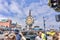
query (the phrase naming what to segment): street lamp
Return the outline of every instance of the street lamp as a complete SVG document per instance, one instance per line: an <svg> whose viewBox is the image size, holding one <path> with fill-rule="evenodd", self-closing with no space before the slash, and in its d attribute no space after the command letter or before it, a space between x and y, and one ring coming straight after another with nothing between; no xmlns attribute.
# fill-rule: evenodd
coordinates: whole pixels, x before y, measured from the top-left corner
<svg viewBox="0 0 60 40"><path fill-rule="evenodd" d="M43 20L44 32L46 32L46 22L45 18L47 18L43 16Z"/></svg>
<svg viewBox="0 0 60 40"><path fill-rule="evenodd" d="M43 23L44 27L44 33L46 28L45 25L45 19L44 18L46 17L43 17L43 21L44 25Z"/></svg>
<svg viewBox="0 0 60 40"><path fill-rule="evenodd" d="M60 28L59 26L59 30L60 32Z"/></svg>

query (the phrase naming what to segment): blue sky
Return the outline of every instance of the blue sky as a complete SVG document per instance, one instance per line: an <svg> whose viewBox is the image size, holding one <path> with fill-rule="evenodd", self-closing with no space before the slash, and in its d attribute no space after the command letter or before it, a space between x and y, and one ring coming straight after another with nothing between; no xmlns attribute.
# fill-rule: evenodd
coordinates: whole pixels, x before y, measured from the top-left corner
<svg viewBox="0 0 60 40"><path fill-rule="evenodd" d="M56 22L55 19L55 15L60 14L60 13L55 11L51 8L48 6L48 0L0 0L0 19L4 18L8 19L8 18L13 20L13 22L16 22L20 24L24 27L26 25L25 22L27 16L28 16L30 8L31 10L32 16L34 17L35 21L33 26L38 25L43 28L43 15L45 17L46 23L46 27L49 28L51 28L54 24L54 28L58 28L60 25L59 26L60 23ZM23 24L25 25L22 25ZM51 25L51 26L50 27L50 25Z"/></svg>

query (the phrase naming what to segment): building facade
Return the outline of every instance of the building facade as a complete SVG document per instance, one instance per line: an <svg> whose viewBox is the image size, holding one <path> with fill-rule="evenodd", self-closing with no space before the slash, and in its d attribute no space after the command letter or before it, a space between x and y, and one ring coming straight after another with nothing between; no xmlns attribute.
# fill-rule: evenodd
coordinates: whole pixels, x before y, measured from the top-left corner
<svg viewBox="0 0 60 40"><path fill-rule="evenodd" d="M0 26L6 27L10 27L12 22L13 21L9 19L7 20L4 19L0 21Z"/></svg>

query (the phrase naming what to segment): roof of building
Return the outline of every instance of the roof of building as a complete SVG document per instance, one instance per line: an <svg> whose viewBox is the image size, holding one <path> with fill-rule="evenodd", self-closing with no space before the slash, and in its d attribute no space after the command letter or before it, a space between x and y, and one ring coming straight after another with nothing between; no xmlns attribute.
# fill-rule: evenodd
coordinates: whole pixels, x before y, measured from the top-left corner
<svg viewBox="0 0 60 40"><path fill-rule="evenodd" d="M1 20L0 21L1 22L9 22L7 21L11 19L3 19Z"/></svg>

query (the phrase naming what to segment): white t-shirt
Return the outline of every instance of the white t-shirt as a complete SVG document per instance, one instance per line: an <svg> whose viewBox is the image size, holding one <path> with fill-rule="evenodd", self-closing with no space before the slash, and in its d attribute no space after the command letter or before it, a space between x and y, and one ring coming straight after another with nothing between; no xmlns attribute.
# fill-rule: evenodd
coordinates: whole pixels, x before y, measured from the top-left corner
<svg viewBox="0 0 60 40"><path fill-rule="evenodd" d="M42 37L41 39L38 35L35 39L36 40L42 40Z"/></svg>
<svg viewBox="0 0 60 40"><path fill-rule="evenodd" d="M20 39L22 40L26 40L26 38L24 36Z"/></svg>

